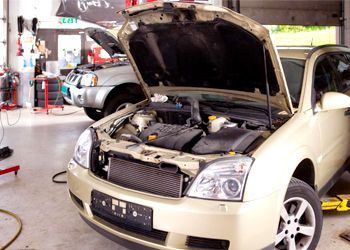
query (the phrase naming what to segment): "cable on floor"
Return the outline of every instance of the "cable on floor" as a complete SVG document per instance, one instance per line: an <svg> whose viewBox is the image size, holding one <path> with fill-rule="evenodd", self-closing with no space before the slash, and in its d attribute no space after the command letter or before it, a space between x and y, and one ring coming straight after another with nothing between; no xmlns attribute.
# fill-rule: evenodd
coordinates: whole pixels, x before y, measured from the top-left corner
<svg viewBox="0 0 350 250"><path fill-rule="evenodd" d="M68 113L62 113L64 114L59 113L55 113L51 110L50 114L57 116L65 116L74 114L82 110L82 108L79 108L78 110Z"/></svg>
<svg viewBox="0 0 350 250"><path fill-rule="evenodd" d="M5 109L6 119L8 126L13 126L17 124L20 120L21 116L22 112L21 114L21 109L19 109L19 114L17 119L14 123L10 123L8 115L8 111L6 110ZM0 145L1 145L5 135L5 131L2 119L2 112L0 109L0 120L1 130L1 134Z"/></svg>
<svg viewBox="0 0 350 250"><path fill-rule="evenodd" d="M23 110L19 109L19 114L17 119L14 123L10 123L9 119L8 112L9 111L5 110L6 117L8 126L13 126L17 124L20 120L22 112L21 111Z"/></svg>
<svg viewBox="0 0 350 250"><path fill-rule="evenodd" d="M0 246L0 249L3 250L10 246L17 238L20 234L22 230L22 222L19 216L11 212L6 210L0 209L0 213L2 213L14 218L17 222L18 224L18 228L16 233L12 238L11 240L7 242L4 246Z"/></svg>
<svg viewBox="0 0 350 250"><path fill-rule="evenodd" d="M54 183L63 184L68 182L66 181L56 180L56 176L57 177L61 175L66 173L68 171L63 171L59 172L52 176L52 180Z"/></svg>

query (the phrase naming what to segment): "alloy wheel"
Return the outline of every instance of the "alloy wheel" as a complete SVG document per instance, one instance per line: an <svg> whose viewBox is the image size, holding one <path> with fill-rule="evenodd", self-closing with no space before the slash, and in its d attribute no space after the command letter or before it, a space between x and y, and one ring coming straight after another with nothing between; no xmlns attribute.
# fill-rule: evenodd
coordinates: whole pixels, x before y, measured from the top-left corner
<svg viewBox="0 0 350 250"><path fill-rule="evenodd" d="M312 241L313 237L315 233L316 224L316 220L315 213L311 205L308 201L303 198L299 197L293 197L285 201L281 211L278 232L275 239L275 249L286 249L290 250L303 249L308 249Z"/></svg>

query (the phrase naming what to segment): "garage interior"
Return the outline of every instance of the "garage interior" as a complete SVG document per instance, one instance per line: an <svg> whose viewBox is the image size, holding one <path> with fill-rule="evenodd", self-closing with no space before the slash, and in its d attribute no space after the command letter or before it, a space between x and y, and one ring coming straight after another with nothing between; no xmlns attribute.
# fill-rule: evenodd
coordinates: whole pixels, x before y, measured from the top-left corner
<svg viewBox="0 0 350 250"><path fill-rule="evenodd" d="M41 112L33 111L34 107L40 106L35 98L35 87L36 66L46 62L41 71L50 71L54 75L67 75L76 65L60 66L59 51L63 51L68 41L63 39L61 45L58 38L65 35L83 37L84 29L90 27L99 28L101 23L84 21L77 17L55 16L61 4L61 0L0 0L0 58L0 66L3 70L7 66L14 72L18 72L19 80L16 95L16 108L7 110L1 108L0 119L2 130L0 130L0 148L7 146L14 150L11 156L1 160L0 169L12 166L21 166L17 174L11 173L0 175L0 209L10 211L19 216L24 226L18 238L7 249L141 249L137 245L123 241L115 242L99 234L81 220L71 200L65 183L53 183L52 178L55 174L65 170L72 156L76 142L81 133L95 122L86 116L83 109L71 105L55 102L60 107ZM298 1L272 0L266 1L234 0L209 1L207 2L221 6L226 6L265 25L291 25L336 26L336 43L350 47L350 0ZM325 211L321 238L317 249L350 249L350 241L339 236L344 233L350 234L350 212ZM0 213L0 248L15 235L18 227L16 220L7 215ZM346 173L326 195L331 197L340 194L350 194L350 173ZM84 46L91 47L91 41L79 40L78 45L81 49L78 64L88 64L88 53ZM38 50L41 45L48 54L44 59L31 53L31 45L40 36ZM19 15L24 19L24 29L22 35L22 42L23 55L18 56L19 40L17 25ZM38 21L37 33L33 36L31 24L35 17ZM120 0L117 6L121 9L128 5L128 1ZM56 180L65 181L66 175L59 175ZM117 1L109 1L113 4Z"/></svg>

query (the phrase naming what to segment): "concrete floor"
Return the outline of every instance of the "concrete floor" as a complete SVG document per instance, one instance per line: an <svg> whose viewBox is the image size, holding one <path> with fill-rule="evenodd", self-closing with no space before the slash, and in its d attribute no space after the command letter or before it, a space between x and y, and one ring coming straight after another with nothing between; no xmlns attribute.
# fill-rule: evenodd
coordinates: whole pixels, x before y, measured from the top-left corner
<svg viewBox="0 0 350 250"><path fill-rule="evenodd" d="M68 196L65 184L53 184L51 178L54 174L65 169L67 163L71 157L75 143L81 132L94 121L87 118L82 110L74 114L66 116L48 115L44 113L35 114L23 109L20 122L11 128L7 126L5 113L1 112L2 120L5 126L5 137L0 146L8 146L14 149L13 156L0 162L0 166L19 164L21 169L17 177L12 174L0 176L0 208L12 211L20 216L23 222L23 230L20 236L8 249L116 249L120 250L127 249L105 238L93 230L82 221ZM324 226L318 249L350 249L350 243L340 238L339 234L350 229L350 212L345 213L328 212L324 214ZM16 223L13 219L0 214L0 246L4 245L7 240L15 233ZM336 192L340 190L350 193L350 174L345 174L331 191ZM54 110L54 114L65 114L78 109L67 105L64 111ZM9 111L10 122L14 122L18 115L18 111Z"/></svg>

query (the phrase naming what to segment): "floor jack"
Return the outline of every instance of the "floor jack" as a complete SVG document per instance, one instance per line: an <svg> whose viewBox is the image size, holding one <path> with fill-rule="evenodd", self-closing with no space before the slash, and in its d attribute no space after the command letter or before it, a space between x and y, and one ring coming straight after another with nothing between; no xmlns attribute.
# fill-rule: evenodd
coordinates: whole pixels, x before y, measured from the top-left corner
<svg viewBox="0 0 350 250"><path fill-rule="evenodd" d="M19 170L20 170L20 166L19 165L15 165L17 166L8 167L4 169L0 169L0 175L2 175L12 172L14 172L16 176Z"/></svg>
<svg viewBox="0 0 350 250"><path fill-rule="evenodd" d="M322 210L335 210L341 212L349 211L350 209L350 194L345 194L341 195L337 195L334 197L329 197L321 198L321 202Z"/></svg>

